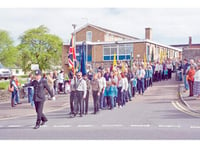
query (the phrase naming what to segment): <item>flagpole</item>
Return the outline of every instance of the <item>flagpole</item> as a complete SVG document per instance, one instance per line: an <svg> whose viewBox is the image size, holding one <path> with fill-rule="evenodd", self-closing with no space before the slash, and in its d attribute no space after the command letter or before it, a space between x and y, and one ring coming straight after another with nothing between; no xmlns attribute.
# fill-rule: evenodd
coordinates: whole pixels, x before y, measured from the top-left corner
<svg viewBox="0 0 200 148"><path fill-rule="evenodd" d="M76 24L72 24L74 30L73 35L73 39L74 45L72 42L72 46L74 46L74 50L76 55L76 34L75 30L77 25ZM76 69L75 65L75 61L73 59L74 69L74 75L75 73L75 69Z"/></svg>

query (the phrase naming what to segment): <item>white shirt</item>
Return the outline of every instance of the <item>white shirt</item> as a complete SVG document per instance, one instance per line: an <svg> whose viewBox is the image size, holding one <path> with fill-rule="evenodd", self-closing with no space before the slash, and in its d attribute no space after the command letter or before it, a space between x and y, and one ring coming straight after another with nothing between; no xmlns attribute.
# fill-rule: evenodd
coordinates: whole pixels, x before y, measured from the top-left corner
<svg viewBox="0 0 200 148"><path fill-rule="evenodd" d="M125 88L124 87L125 91L128 91L128 80L125 76L124 80L124 84Z"/></svg>
<svg viewBox="0 0 200 148"><path fill-rule="evenodd" d="M84 92L83 98L86 98L86 94L87 94L87 84L86 84L86 81L83 78L77 79L77 84L78 86L77 86L77 89L76 89L77 91L83 91ZM79 85L78 85L79 84Z"/></svg>
<svg viewBox="0 0 200 148"><path fill-rule="evenodd" d="M125 83L123 77L120 81L119 79L118 87L122 87L121 91L125 90Z"/></svg>
<svg viewBox="0 0 200 148"><path fill-rule="evenodd" d="M97 79L99 80L100 90L101 90L106 87L106 79L103 77L99 78L101 79Z"/></svg>
<svg viewBox="0 0 200 148"><path fill-rule="evenodd" d="M58 83L64 83L64 74L63 73L59 73L58 76Z"/></svg>
<svg viewBox="0 0 200 148"><path fill-rule="evenodd" d="M155 67L155 71L159 71L160 70L159 65L160 64L156 64Z"/></svg>
<svg viewBox="0 0 200 148"><path fill-rule="evenodd" d="M159 71L163 71L163 65L161 63L159 66Z"/></svg>
<svg viewBox="0 0 200 148"><path fill-rule="evenodd" d="M144 78L145 74L145 70L143 69L139 70L139 68L136 73L137 77L140 78Z"/></svg>
<svg viewBox="0 0 200 148"><path fill-rule="evenodd" d="M194 81L200 82L200 70L196 71L196 72L194 76Z"/></svg>

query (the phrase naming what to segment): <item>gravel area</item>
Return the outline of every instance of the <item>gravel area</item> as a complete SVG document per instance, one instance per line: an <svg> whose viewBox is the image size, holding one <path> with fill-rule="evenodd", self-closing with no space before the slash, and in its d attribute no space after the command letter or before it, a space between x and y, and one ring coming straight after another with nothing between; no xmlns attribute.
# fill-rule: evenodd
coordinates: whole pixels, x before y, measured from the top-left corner
<svg viewBox="0 0 200 148"><path fill-rule="evenodd" d="M0 90L0 104L2 102L9 101L11 97L11 93L9 92L7 91L9 90Z"/></svg>

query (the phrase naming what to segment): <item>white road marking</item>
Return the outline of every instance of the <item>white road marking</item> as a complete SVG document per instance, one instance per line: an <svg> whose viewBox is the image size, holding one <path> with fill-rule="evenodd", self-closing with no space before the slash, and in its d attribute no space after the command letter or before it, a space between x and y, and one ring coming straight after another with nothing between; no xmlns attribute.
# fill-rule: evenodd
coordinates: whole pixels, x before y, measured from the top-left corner
<svg viewBox="0 0 200 148"><path fill-rule="evenodd" d="M102 127L122 127L124 125L120 124L103 124Z"/></svg>
<svg viewBox="0 0 200 148"><path fill-rule="evenodd" d="M200 126L190 126L191 129L200 129Z"/></svg>
<svg viewBox="0 0 200 148"><path fill-rule="evenodd" d="M48 127L47 125L43 125L39 127L45 128Z"/></svg>
<svg viewBox="0 0 200 148"><path fill-rule="evenodd" d="M150 124L142 125L133 125L133 124L129 126L134 127L150 127Z"/></svg>
<svg viewBox="0 0 200 148"><path fill-rule="evenodd" d="M182 126L178 125L158 125L159 128L180 128Z"/></svg>
<svg viewBox="0 0 200 148"><path fill-rule="evenodd" d="M53 125L53 127L58 128L68 128L72 126L70 125Z"/></svg>
<svg viewBox="0 0 200 148"><path fill-rule="evenodd" d="M22 125L8 125L8 127L14 127L12 128L17 127L22 127Z"/></svg>
<svg viewBox="0 0 200 148"><path fill-rule="evenodd" d="M1 125L0 124L0 128L3 128L5 126Z"/></svg>
<svg viewBox="0 0 200 148"><path fill-rule="evenodd" d="M95 125L79 125L76 127L80 127L78 128L83 127L84 128L93 127Z"/></svg>

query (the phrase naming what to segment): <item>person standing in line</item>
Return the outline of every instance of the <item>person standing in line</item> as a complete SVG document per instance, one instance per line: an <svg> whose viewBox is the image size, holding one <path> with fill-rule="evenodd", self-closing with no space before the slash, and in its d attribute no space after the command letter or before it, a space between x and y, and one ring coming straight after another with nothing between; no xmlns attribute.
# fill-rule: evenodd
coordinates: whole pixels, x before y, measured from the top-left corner
<svg viewBox="0 0 200 148"><path fill-rule="evenodd" d="M118 102L118 107L121 108L122 108L123 104L124 94L124 82L122 77L121 74L118 74L118 83L117 87L118 91L118 100L117 98Z"/></svg>
<svg viewBox="0 0 200 148"><path fill-rule="evenodd" d="M82 77L82 72L78 72L77 75L76 90L76 97L75 101L74 110L75 111L74 118L78 113L79 110L80 112L80 117L84 116L83 115L83 100L86 99L87 91L87 86L86 82Z"/></svg>
<svg viewBox="0 0 200 148"><path fill-rule="evenodd" d="M56 69L53 73L54 84L54 88L55 94L56 95L58 91L58 77Z"/></svg>
<svg viewBox="0 0 200 148"><path fill-rule="evenodd" d="M49 86L51 91L52 91L53 95L55 95L54 88L54 84L53 73L51 71L47 76L47 82ZM54 99L54 101L55 101L55 100Z"/></svg>
<svg viewBox="0 0 200 148"><path fill-rule="evenodd" d="M194 95L197 95L197 99L200 99L200 63L198 63L197 68L197 70L194 76Z"/></svg>
<svg viewBox="0 0 200 148"><path fill-rule="evenodd" d="M137 78L138 82L137 80L138 86L138 90L140 95L142 93L143 96L144 92L144 80L145 72L143 68L142 69L142 65L140 65L138 70L137 71L136 76L137 74Z"/></svg>
<svg viewBox="0 0 200 148"><path fill-rule="evenodd" d="M152 88L153 82L153 69L151 65L148 66L149 74L149 86L151 86Z"/></svg>
<svg viewBox="0 0 200 148"><path fill-rule="evenodd" d="M103 72L99 72L98 74L98 78L100 86L100 109L104 109L105 100L104 93L106 86L106 81L104 77L103 76Z"/></svg>
<svg viewBox="0 0 200 148"><path fill-rule="evenodd" d="M45 100L45 89L46 89L54 101L54 97L53 94L50 89L48 85L47 80L43 79L42 78L42 72L40 70L36 70L35 72L35 76L36 80L35 80L30 83L25 85L26 86L33 86L34 88L34 99L33 99L35 104L35 108L37 115L36 125L35 125L34 129L37 129L41 126L39 125L44 125L48 120L44 114L43 113L43 108ZM42 124L41 122L42 120Z"/></svg>
<svg viewBox="0 0 200 148"><path fill-rule="evenodd" d="M33 94L34 96L34 90L33 86L29 86L28 89L28 102L31 103L31 106L34 107ZM31 74L30 72L29 77L27 81L29 83L31 83L34 79L32 72Z"/></svg>
<svg viewBox="0 0 200 148"><path fill-rule="evenodd" d="M83 77L83 78L86 82L87 88L87 92L86 97L83 102L84 105L83 110L85 115L89 114L88 113L88 107L89 99L90 85L90 81L87 76L86 73Z"/></svg>
<svg viewBox="0 0 200 148"><path fill-rule="evenodd" d="M190 68L187 74L189 87L189 97L192 97L193 96L193 92L194 80L195 70L195 66L194 65L190 65Z"/></svg>
<svg viewBox="0 0 200 148"><path fill-rule="evenodd" d="M184 59L183 72L184 84L184 88L185 88L184 92L188 91L189 87L189 86L186 76L187 78L187 73L188 67L191 65L189 64L187 59Z"/></svg>
<svg viewBox="0 0 200 148"><path fill-rule="evenodd" d="M101 89L100 91L100 85L98 79L98 75L96 72L93 77L93 80L91 81L92 93L93 98L94 110L94 114L96 114L99 110L99 101L100 93Z"/></svg>
<svg viewBox="0 0 200 148"><path fill-rule="evenodd" d="M172 75L173 66L170 60L167 62L168 75L168 79L171 79Z"/></svg>
<svg viewBox="0 0 200 148"><path fill-rule="evenodd" d="M17 87L17 93L16 91L17 94L15 100L16 103L18 104L22 104L20 101L20 89L19 88L20 84L16 76L15 75L14 81L15 79L15 83Z"/></svg>
<svg viewBox="0 0 200 148"><path fill-rule="evenodd" d="M168 70L166 66L163 73L164 73L164 80L168 80Z"/></svg>
<svg viewBox="0 0 200 148"><path fill-rule="evenodd" d="M58 89L58 93L62 92L63 91L62 87L64 84L64 72L65 71L61 70L58 76L58 84L59 88Z"/></svg>
<svg viewBox="0 0 200 148"><path fill-rule="evenodd" d="M159 81L159 73L160 67L159 66L159 62L157 62L155 66L155 81Z"/></svg>
<svg viewBox="0 0 200 148"><path fill-rule="evenodd" d="M13 75L11 78L10 82L9 86L10 84L10 88L12 88L11 97L11 107L15 107L17 104L15 101L16 96L17 98L17 93L18 89L15 82L16 77Z"/></svg>
<svg viewBox="0 0 200 148"><path fill-rule="evenodd" d="M75 111L74 109L75 103L76 101L77 103L76 99L77 101L76 94L76 84L77 78L75 74L73 74L73 78L71 79L70 88L70 113L69 113L71 116L72 118L75 114L74 110Z"/></svg>

